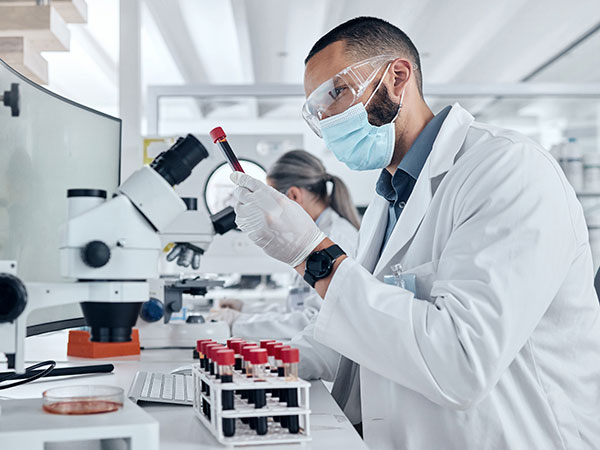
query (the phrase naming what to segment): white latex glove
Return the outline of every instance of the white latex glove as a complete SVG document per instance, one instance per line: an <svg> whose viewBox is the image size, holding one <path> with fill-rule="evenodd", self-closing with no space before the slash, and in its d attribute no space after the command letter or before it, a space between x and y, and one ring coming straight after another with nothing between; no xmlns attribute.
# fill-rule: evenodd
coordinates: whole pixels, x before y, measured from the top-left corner
<svg viewBox="0 0 600 450"><path fill-rule="evenodd" d="M317 226L313 220L300 205L274 189L244 173L234 171L230 178L238 187L234 190L236 223L241 230L247 233L250 239L270 256L294 267L302 263L326 236Z"/></svg>

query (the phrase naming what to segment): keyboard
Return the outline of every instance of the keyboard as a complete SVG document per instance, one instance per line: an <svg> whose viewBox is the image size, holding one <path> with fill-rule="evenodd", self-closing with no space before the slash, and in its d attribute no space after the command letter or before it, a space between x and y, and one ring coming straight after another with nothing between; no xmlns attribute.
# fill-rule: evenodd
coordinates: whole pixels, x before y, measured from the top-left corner
<svg viewBox="0 0 600 450"><path fill-rule="evenodd" d="M150 372L138 371L133 380L128 395L129 398L136 403L141 401L146 402L166 403L192 406L193 402L193 380L192 376L179 374L166 374L154 372Z"/></svg>

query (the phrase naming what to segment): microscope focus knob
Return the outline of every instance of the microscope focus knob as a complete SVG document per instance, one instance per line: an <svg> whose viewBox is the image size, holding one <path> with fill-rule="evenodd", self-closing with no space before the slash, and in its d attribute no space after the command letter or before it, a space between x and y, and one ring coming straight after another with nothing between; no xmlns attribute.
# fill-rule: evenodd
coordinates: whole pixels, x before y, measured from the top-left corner
<svg viewBox="0 0 600 450"><path fill-rule="evenodd" d="M107 264L110 259L111 255L110 249L104 242L100 241L91 241L85 245L81 253L81 257L85 264L93 268L98 268L102 267Z"/></svg>

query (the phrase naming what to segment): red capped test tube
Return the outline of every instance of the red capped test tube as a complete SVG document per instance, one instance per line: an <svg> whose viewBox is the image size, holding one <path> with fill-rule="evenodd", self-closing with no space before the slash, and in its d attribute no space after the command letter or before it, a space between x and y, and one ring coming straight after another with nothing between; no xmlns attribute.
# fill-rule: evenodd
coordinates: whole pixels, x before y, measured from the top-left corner
<svg viewBox="0 0 600 450"><path fill-rule="evenodd" d="M269 373L267 368L268 360L268 355L266 349L259 349L250 349L250 357L252 364L252 378L255 383L266 382ZM253 429L252 423L254 422L257 434L262 435L266 434L268 430L267 419L266 415L261 417L251 418L250 422ZM254 403L256 409L263 408L266 404L266 394L265 389L256 389L254 392Z"/></svg>
<svg viewBox="0 0 600 450"><path fill-rule="evenodd" d="M286 381L298 381L298 374L299 352L298 348L285 348L281 350L281 355L283 366L284 376ZM298 407L298 388L287 388L287 407ZM299 419L298 415L292 415L287 417L287 426L290 432L296 435L299 431Z"/></svg>
<svg viewBox="0 0 600 450"><path fill-rule="evenodd" d="M281 358L281 353L282 349L291 347L283 344L276 344L273 348L275 362L276 372L280 378L284 376L283 368L283 364ZM286 393L286 389L272 389L272 398L279 397L279 401L285 401ZM274 416L273 419L278 422L281 421L283 426L284 424L287 425L287 416Z"/></svg>
<svg viewBox="0 0 600 450"><path fill-rule="evenodd" d="M200 363L200 368L204 369L203 363L204 355L202 349L202 343L207 342L212 342L212 339L202 339L196 341L196 353L198 354L198 358Z"/></svg>
<svg viewBox="0 0 600 450"><path fill-rule="evenodd" d="M234 350L235 356L235 370L240 371L242 371L243 367L242 352L242 347L247 344L247 342L242 340L238 341L236 341L232 342L232 349Z"/></svg>
<svg viewBox="0 0 600 450"><path fill-rule="evenodd" d="M219 349L223 348L222 344L216 343L211 343L207 345L206 346L206 350L208 358L208 371L210 375L215 375L215 367L213 355L212 356L213 349L217 348Z"/></svg>
<svg viewBox="0 0 600 450"><path fill-rule="evenodd" d="M279 345L279 346L283 346L284 345L275 341L273 341L266 344L265 347L268 353L268 358L269 362L270 372L276 374L277 372L277 366L275 358L275 347Z"/></svg>
<svg viewBox="0 0 600 450"><path fill-rule="evenodd" d="M233 382L233 366L235 362L234 351L230 349L224 349L220 350L217 350L215 355L218 368L218 374L222 383L229 383ZM234 410L234 392L231 390L222 390L221 394L223 410ZM235 419L227 418L222 419L223 435L229 437L235 435Z"/></svg>
<svg viewBox="0 0 600 450"><path fill-rule="evenodd" d="M258 348L257 344L253 343L247 343L242 346L242 356L243 362L242 373L245 374L249 379L252 375L251 370L251 361L249 357L249 352L251 348Z"/></svg>
<svg viewBox="0 0 600 450"><path fill-rule="evenodd" d="M228 142L224 130L220 127L216 127L209 133L214 143L218 144L222 152L230 166L233 171L244 172L239 161Z"/></svg>
<svg viewBox="0 0 600 450"><path fill-rule="evenodd" d="M242 353L242 374L246 374L247 379L252 377L251 366L252 368L250 357L250 350L258 348L256 344L251 343L247 343L242 346L241 355ZM247 400L251 403L252 401L252 391L242 390L240 393L241 398Z"/></svg>

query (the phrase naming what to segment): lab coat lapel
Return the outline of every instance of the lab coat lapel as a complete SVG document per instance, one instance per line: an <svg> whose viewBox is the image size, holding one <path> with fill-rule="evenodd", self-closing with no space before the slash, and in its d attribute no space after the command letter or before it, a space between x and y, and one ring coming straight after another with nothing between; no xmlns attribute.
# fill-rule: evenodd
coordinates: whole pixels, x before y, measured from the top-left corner
<svg viewBox="0 0 600 450"><path fill-rule="evenodd" d="M356 259L361 265L372 273L378 259L387 224L388 208L388 201L377 195L372 201L364 215L360 228L359 239L359 244Z"/></svg>
<svg viewBox="0 0 600 450"><path fill-rule="evenodd" d="M446 173L453 165L456 157L462 146L469 128L474 120L472 116L456 102L444 122L433 145L432 150L423 168L410 197L397 223L373 272L376 277L388 267L395 256L414 236L427 211L432 198L432 180Z"/></svg>

